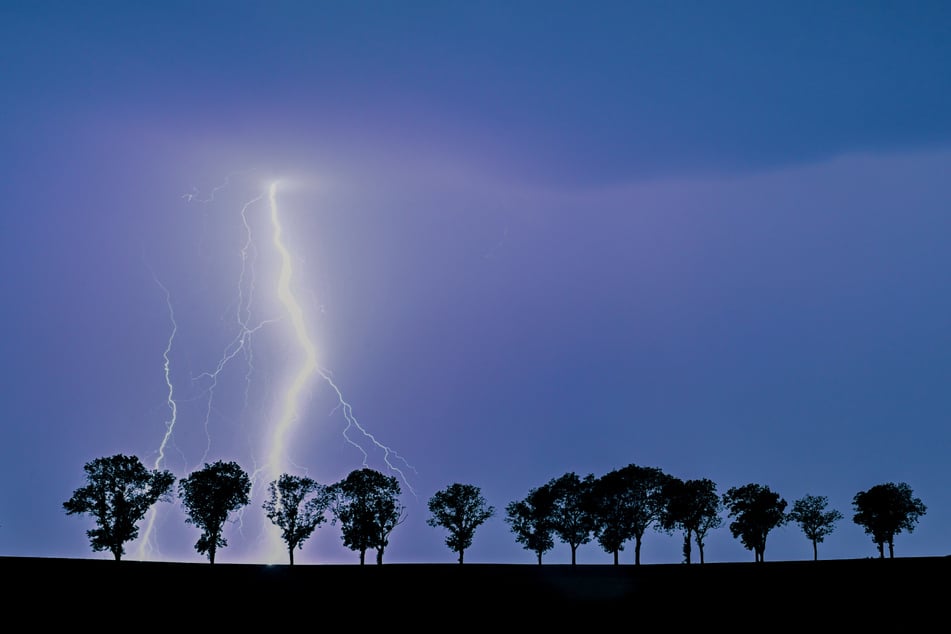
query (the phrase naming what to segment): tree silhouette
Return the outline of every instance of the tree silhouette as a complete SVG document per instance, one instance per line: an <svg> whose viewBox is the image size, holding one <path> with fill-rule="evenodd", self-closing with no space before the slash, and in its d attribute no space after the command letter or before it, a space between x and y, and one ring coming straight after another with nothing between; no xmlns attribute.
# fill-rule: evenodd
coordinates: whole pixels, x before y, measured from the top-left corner
<svg viewBox="0 0 951 634"><path fill-rule="evenodd" d="M552 509L550 519L553 533L570 548L571 564L575 566L577 548L591 541L594 528L594 517L589 508L588 500L593 483L595 479L593 475L588 475L582 478L572 471L551 480L546 485L552 497Z"/></svg>
<svg viewBox="0 0 951 634"><path fill-rule="evenodd" d="M331 507L336 521L340 521L343 542L346 547L359 552L360 564L364 566L366 550L373 548L377 550L376 563L382 565L385 548L388 544L389 536L396 526L403 522L405 508L398 500L401 490L398 479L369 468L351 471L346 478L330 487L333 497Z"/></svg>
<svg viewBox="0 0 951 634"><path fill-rule="evenodd" d="M853 499L855 514L852 521L864 528L866 533L871 536L878 549L880 558L884 558L884 544L889 546L889 558L894 558L894 536L904 531L912 533L920 517L926 513L927 509L920 499L913 496L912 491L908 484L901 482L880 484L856 494Z"/></svg>
<svg viewBox="0 0 951 634"><path fill-rule="evenodd" d="M471 546L475 530L495 513L494 507L487 505L479 487L469 484L453 483L444 489L435 493L428 502L428 508L432 516L427 519L427 524L433 527L444 527L449 533L445 540L446 545L454 552L458 553L458 564L464 564L464 551Z"/></svg>
<svg viewBox="0 0 951 634"><path fill-rule="evenodd" d="M191 523L203 531L194 546L199 554L207 554L210 563L214 565L217 550L227 546L227 541L223 536L224 525L231 513L248 504L251 485L249 475L235 462L225 462L220 460L210 464L206 463L202 469L195 471L185 478L179 481L179 496L187 513L186 523Z"/></svg>
<svg viewBox="0 0 951 634"><path fill-rule="evenodd" d="M510 502L506 507L506 521L515 535L516 541L526 549L536 554L538 566L542 564L543 554L551 550L554 546L553 529L551 519L554 506L554 501L549 486L543 486L531 489L525 499Z"/></svg>
<svg viewBox="0 0 951 634"><path fill-rule="evenodd" d="M679 529L683 531L683 551L685 563L691 564L691 540L695 541L699 550L700 564L704 564L704 550L705 538L709 531L721 526L722 522L720 515L722 504L714 482L708 479L681 480L677 478L670 478L663 488L664 507L659 519L659 527L669 533Z"/></svg>
<svg viewBox="0 0 951 634"><path fill-rule="evenodd" d="M619 553L624 549L624 543L633 537L629 494L631 490L629 479L624 471L615 469L596 479L590 489L587 505L594 518L594 537L604 551L613 555L613 565L619 565Z"/></svg>
<svg viewBox="0 0 951 634"><path fill-rule="evenodd" d="M138 537L138 523L156 501L169 501L175 477L167 470L148 470L137 457L117 454L110 457L99 458L84 464L87 485L76 489L69 500L62 504L66 514L88 514L94 518L97 528L86 531L94 552L109 550L118 562L125 553L124 544Z"/></svg>
<svg viewBox="0 0 951 634"><path fill-rule="evenodd" d="M326 514L332 499L329 488L308 477L295 476L284 473L276 480L268 483L269 497L262 505L269 520L281 529L282 540L287 544L290 565L294 565L294 550L302 548L303 543L327 519Z"/></svg>
<svg viewBox="0 0 951 634"><path fill-rule="evenodd" d="M671 477L658 468L630 464L622 468L613 470L596 479L591 487L588 505L594 517L594 535L603 550L613 555L614 565L619 565L619 554L627 540L635 540L634 564L639 566L641 547L644 534L653 523L659 520L665 504L662 490Z"/></svg>
<svg viewBox="0 0 951 634"><path fill-rule="evenodd" d="M824 496L807 495L793 502L793 508L788 515L788 519L797 523L812 544L814 560L818 559L817 544L823 542L825 536L832 533L835 527L835 523L843 518L842 513L834 509L827 511L828 499Z"/></svg>
<svg viewBox="0 0 951 634"><path fill-rule="evenodd" d="M739 538L747 549L754 551L756 562L763 562L768 533L774 528L782 526L787 520L784 510L788 503L776 493L770 490L768 486L751 483L740 487L732 487L723 496L723 503L729 510L729 517L737 518L729 526L734 538Z"/></svg>

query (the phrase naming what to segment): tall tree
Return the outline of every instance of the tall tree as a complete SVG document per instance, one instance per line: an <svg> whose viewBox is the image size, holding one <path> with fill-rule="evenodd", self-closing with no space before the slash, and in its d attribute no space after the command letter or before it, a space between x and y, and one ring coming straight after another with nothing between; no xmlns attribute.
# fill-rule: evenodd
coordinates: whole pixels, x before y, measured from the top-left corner
<svg viewBox="0 0 951 634"><path fill-rule="evenodd" d="M691 540L696 542L700 558L700 564L704 564L704 546L706 537L709 531L719 527L723 523L720 515L722 504L714 482L708 479L682 480L678 478L670 478L663 488L664 506L659 519L659 527L669 533L679 529L683 531L683 551L685 563L691 564Z"/></svg>
<svg viewBox="0 0 951 634"><path fill-rule="evenodd" d="M613 555L613 565L619 565L619 555L624 547L624 543L633 537L629 496L630 482L623 471L615 469L597 478L590 488L587 505L594 518L594 538L605 552Z"/></svg>
<svg viewBox="0 0 951 634"><path fill-rule="evenodd" d="M464 552L471 546L476 529L495 514L495 507L487 505L479 487L469 484L454 483L437 492L428 500L428 508L431 514L426 523L433 527L442 527L449 531L444 543L453 551L458 554L458 564L464 564Z"/></svg>
<svg viewBox="0 0 951 634"><path fill-rule="evenodd" d="M288 549L290 566L294 564L294 550L302 548L303 543L327 519L326 512L330 505L332 498L328 487L308 477L291 475L284 472L277 480L268 483L269 496L262 506L269 520L281 529L281 536Z"/></svg>
<svg viewBox="0 0 951 634"><path fill-rule="evenodd" d="M671 477L660 469L655 467L646 467L633 464L620 468L621 476L627 483L627 492L625 498L631 537L634 541L634 565L640 565L640 556L643 539L646 532L659 518L664 506L663 489L665 484Z"/></svg>
<svg viewBox="0 0 951 634"><path fill-rule="evenodd" d="M614 555L614 565L618 565L619 552L624 549L624 542L634 539L634 564L641 564L641 545L647 530L660 516L664 501L661 494L665 482L671 477L655 467L644 467L634 464L608 472L596 480L591 487L590 507L594 518L594 535L603 550Z"/></svg>
<svg viewBox="0 0 951 634"><path fill-rule="evenodd" d="M179 481L179 496L187 513L186 523L193 524L202 531L195 545L196 551L200 554L207 554L210 564L215 564L217 550L227 546L227 541L223 535L224 526L231 513L249 504L251 485L249 475L235 462L226 462L219 460L213 463L206 463L202 469L193 472L185 478Z"/></svg>
<svg viewBox="0 0 951 634"><path fill-rule="evenodd" d="M66 514L91 515L98 527L87 531L93 552L109 550L118 562L125 553L124 544L138 537L138 523L156 501L169 501L175 478L168 470L148 470L137 457L117 454L110 457L99 458L84 464L87 484L75 490L70 499L62 504Z"/></svg>
<svg viewBox="0 0 951 634"><path fill-rule="evenodd" d="M878 549L880 558L884 558L884 545L888 545L890 558L894 558L894 536L904 531L912 533L921 516L926 513L927 508L919 498L913 496L912 490L908 484L901 482L879 484L856 494L853 499L854 514L853 521L864 528L865 532L871 536Z"/></svg>
<svg viewBox="0 0 951 634"><path fill-rule="evenodd" d="M405 520L405 507L398 501L401 490L398 479L369 468L362 468L349 473L347 477L330 487L333 497L331 508L335 517L334 522L340 521L343 542L346 547L359 553L360 564L365 565L365 554L368 549L376 549L376 563L381 566L391 532Z"/></svg>
<svg viewBox="0 0 951 634"><path fill-rule="evenodd" d="M803 497L794 501L793 506L788 516L789 520L797 523L805 535L812 543L814 560L818 559L817 544L823 542L825 537L833 532L836 523L843 518L842 513L835 509L826 511L829 499L825 496L816 496L807 494Z"/></svg>
<svg viewBox="0 0 951 634"><path fill-rule="evenodd" d="M546 485L552 497L551 525L554 535L570 547L571 564L576 566L576 555L578 547L591 541L594 528L594 516L590 511L588 501L595 478L590 474L582 478L572 471L557 478L551 479Z"/></svg>
<svg viewBox="0 0 951 634"><path fill-rule="evenodd" d="M542 556L554 547L553 529L551 520L554 504L553 497L548 486L544 485L539 487L531 489L524 499L510 502L506 507L506 515L505 520L509 525L518 543L522 544L524 548L536 554L538 566L542 564Z"/></svg>
<svg viewBox="0 0 951 634"><path fill-rule="evenodd" d="M732 487L723 496L723 503L729 510L729 517L735 518L729 527L734 538L739 538L745 547L754 552L756 562L763 562L768 533L773 529L783 525L787 520L785 513L787 502L767 486L753 483L737 487Z"/></svg>

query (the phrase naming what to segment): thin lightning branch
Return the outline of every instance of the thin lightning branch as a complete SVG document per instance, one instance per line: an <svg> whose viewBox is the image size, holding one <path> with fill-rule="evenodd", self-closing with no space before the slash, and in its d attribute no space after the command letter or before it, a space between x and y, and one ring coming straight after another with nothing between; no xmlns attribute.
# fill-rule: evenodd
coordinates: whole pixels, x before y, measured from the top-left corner
<svg viewBox="0 0 951 634"><path fill-rule="evenodd" d="M174 396L174 387L171 380L170 367L170 354L178 327L176 322L170 294L166 287L156 278L156 282L164 292L170 320L172 327L163 356L163 362L164 377L167 388L167 402L170 412L170 417L166 424L166 431L160 444L157 457L154 464L153 469L161 469L164 465L165 450L172 436L177 419L177 403Z"/></svg>
<svg viewBox="0 0 951 634"><path fill-rule="evenodd" d="M234 358L242 353L247 366L245 374L244 409L248 408L254 368L254 354L251 342L253 335L266 326L280 320L276 319L265 319L252 326L251 321L252 308L255 291L255 270L254 266L256 251L253 232L248 217L249 210L263 199L262 194L244 203L240 213L241 220L246 238L240 251L241 266L237 284L237 299L235 305L235 320L240 328L235 336L225 348L214 370L199 374L194 380L209 379L211 384L204 390L207 394L206 408L203 423L206 439L206 447L200 462L207 462L212 446L212 437L210 425L219 376ZM251 495L253 496L261 475L266 469L256 464L249 475L252 483ZM239 532L243 532L245 509L240 509L235 521ZM215 193L230 184L227 178L225 183L213 189L211 195L200 202L205 203L213 201ZM252 452L251 459L256 463Z"/></svg>
<svg viewBox="0 0 951 634"><path fill-rule="evenodd" d="M170 354L178 328L171 300L170 291L153 275L153 279L162 290L165 295L166 303L172 328L163 353L163 362L164 377L167 388L167 403L170 413L170 417L165 423L166 430L159 447L157 456L152 468L157 470L164 468L165 451L172 438L177 420L178 407L175 398L174 387L171 379L170 366ZM144 532L139 547L140 558L144 558L146 549L150 544L157 514L157 510L153 507L149 512Z"/></svg>
<svg viewBox="0 0 951 634"><path fill-rule="evenodd" d="M226 176L223 183L212 188L208 197L204 199L198 199L198 190L195 186L191 189L193 191L182 195L182 198L189 202L195 201L203 203L209 203L214 202L217 192L228 187L232 176L253 171L253 169L234 172Z"/></svg>
<svg viewBox="0 0 951 634"><path fill-rule="evenodd" d="M207 378L211 380L210 386L206 389L208 396L204 425L206 436L206 449L200 462L205 462L211 449L212 439L209 427L211 415L213 410L214 394L220 374L232 359L243 352L248 365L245 377L245 406L248 402L251 379L253 371L253 352L251 346L251 337L259 330L270 323L274 323L278 319L265 319L253 326L249 325L255 284L253 258L249 259L249 255L254 253L253 233L247 216L249 207L262 200L263 196L259 196L247 202L243 207L240 214L245 231L246 240L241 250L241 269L238 282L238 298L236 306L236 320L240 328L238 332L226 348L213 371L201 373L196 379ZM209 201L213 198L213 193L227 185L227 180L225 184L214 189ZM245 298L245 287L247 287L247 298Z"/></svg>

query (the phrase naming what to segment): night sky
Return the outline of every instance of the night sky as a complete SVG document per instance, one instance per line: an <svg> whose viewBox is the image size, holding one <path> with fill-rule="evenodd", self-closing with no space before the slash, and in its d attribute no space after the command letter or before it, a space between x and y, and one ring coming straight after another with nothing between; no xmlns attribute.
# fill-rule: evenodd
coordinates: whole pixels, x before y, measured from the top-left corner
<svg viewBox="0 0 951 634"><path fill-rule="evenodd" d="M393 531L384 563L455 563L442 530L426 525L428 497L453 482L478 485L497 514L478 530L465 562L534 564L504 522L504 506L567 471L598 476L631 463L659 468L682 479L710 478L721 492L751 482L767 485L791 503L807 494L824 495L845 517L819 547L820 559L878 556L871 538L852 522L852 496L882 482L906 482L928 508L914 532L896 537L895 556L942 556L951 552L951 388L951 4L944 2L76 2L8 1L0 5L0 153L3 440L0 444L0 556L112 558L89 548L90 517L66 516L61 504L84 482L84 463L121 452L182 477L206 462L233 459L255 476L254 499L225 531L216 562L286 562L261 507L267 479L284 470L331 484L364 464L400 478L407 520ZM156 506L125 558L202 562L178 498ZM295 553L295 563L358 563L328 522ZM812 559L812 545L793 523L769 533L766 560ZM707 539L705 561L754 561L724 521ZM678 563L682 536L648 531L641 563ZM594 541L577 550L581 564L613 561ZM559 543L544 562L570 563L568 547ZM308 344L319 367L302 375ZM630 543L620 561L634 562Z"/></svg>

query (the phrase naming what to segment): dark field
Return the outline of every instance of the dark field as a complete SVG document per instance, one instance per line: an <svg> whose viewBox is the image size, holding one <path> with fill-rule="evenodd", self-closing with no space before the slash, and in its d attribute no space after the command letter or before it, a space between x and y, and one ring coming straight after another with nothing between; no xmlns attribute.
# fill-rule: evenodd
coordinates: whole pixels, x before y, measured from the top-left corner
<svg viewBox="0 0 951 634"><path fill-rule="evenodd" d="M727 626L734 631L826 631L829 625L895 627L901 631L946 630L951 609L951 557L811 561L643 565L420 564L348 565L266 565L151 562L40 558L0 558L4 583L4 603L15 612L37 604L49 608L51 614L37 613L38 618L73 618L85 625L125 622L132 628L158 619L169 626L181 617L185 632L199 626L253 625L272 618L275 628L286 627L301 618L318 620L312 626L316 632L331 626L324 618L345 616L349 624L330 628L336 631L376 626L439 631L467 631L483 620L494 629L501 623L595 624L634 619L642 625L665 623L675 630L688 625ZM619 629L640 629L630 624Z"/></svg>

